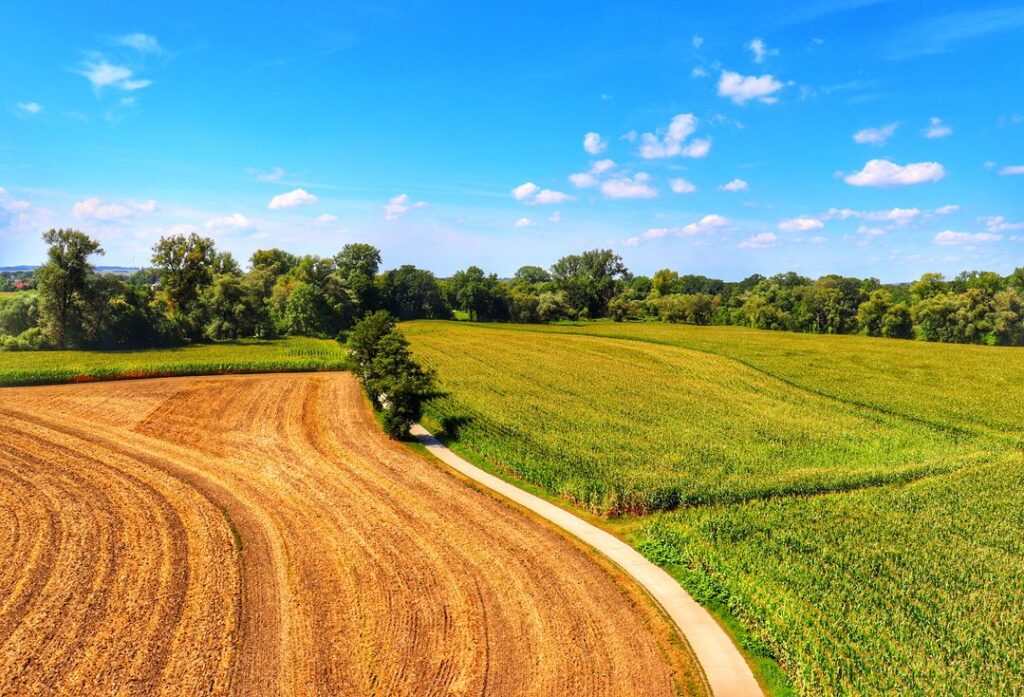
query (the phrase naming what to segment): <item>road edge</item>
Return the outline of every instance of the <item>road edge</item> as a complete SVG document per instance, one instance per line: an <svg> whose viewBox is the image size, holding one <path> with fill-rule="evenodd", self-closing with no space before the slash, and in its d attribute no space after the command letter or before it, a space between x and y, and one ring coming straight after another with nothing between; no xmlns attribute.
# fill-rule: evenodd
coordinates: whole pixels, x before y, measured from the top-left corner
<svg viewBox="0 0 1024 697"><path fill-rule="evenodd" d="M536 514L588 545L620 567L627 575L643 587L668 616L690 646L703 672L713 697L764 697L764 693L744 657L728 635L707 610L697 603L668 572L656 566L623 541L566 510L495 476L472 464L450 449L419 424L414 424L409 432L428 452L464 476Z"/></svg>

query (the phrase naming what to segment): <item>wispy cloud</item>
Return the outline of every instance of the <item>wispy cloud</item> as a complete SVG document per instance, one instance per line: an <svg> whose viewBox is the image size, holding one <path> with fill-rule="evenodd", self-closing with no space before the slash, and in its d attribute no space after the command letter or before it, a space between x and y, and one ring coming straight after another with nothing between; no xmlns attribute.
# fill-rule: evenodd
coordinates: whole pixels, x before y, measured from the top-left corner
<svg viewBox="0 0 1024 697"><path fill-rule="evenodd" d="M886 52L888 58L898 60L933 54L945 53L961 42L1004 32L1024 26L1024 10L1018 5L959 11L928 19L896 34L888 44Z"/></svg>
<svg viewBox="0 0 1024 697"><path fill-rule="evenodd" d="M859 130L853 134L853 140L859 144L882 145L894 134L898 127L899 123L891 123L884 126L873 128L866 128Z"/></svg>
<svg viewBox="0 0 1024 697"><path fill-rule="evenodd" d="M412 202L409 196L403 193L391 198L385 208L385 219L389 221L394 221L398 220L411 210L417 208L423 208L428 204L424 201Z"/></svg>
<svg viewBox="0 0 1024 697"><path fill-rule="evenodd" d="M27 115L35 115L40 113L43 109L42 105L36 102L24 102L15 104L20 114Z"/></svg>
<svg viewBox="0 0 1024 697"><path fill-rule="evenodd" d="M931 117L929 120L929 125L925 128L923 132L926 138L933 139L938 139L947 137L953 134L953 129L942 121L939 117Z"/></svg>
<svg viewBox="0 0 1024 697"><path fill-rule="evenodd" d="M754 62L759 64L764 62L765 58L779 55L779 49L770 49L764 40L759 38L753 38L747 45L747 49L752 53Z"/></svg>
<svg viewBox="0 0 1024 697"><path fill-rule="evenodd" d="M126 35L120 36L115 39L115 44L132 48L141 53L150 53L157 54L163 51L156 37L143 33L132 33Z"/></svg>

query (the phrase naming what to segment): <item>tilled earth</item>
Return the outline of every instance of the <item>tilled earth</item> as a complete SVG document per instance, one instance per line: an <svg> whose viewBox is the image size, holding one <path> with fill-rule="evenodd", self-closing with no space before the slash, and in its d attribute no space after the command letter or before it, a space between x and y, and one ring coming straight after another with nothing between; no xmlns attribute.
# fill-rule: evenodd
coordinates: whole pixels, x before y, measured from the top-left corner
<svg viewBox="0 0 1024 697"><path fill-rule="evenodd" d="M213 695L662 695L702 693L701 680L688 652L641 591L578 545L383 436L351 375L322 373L166 379L0 390L0 695Z"/></svg>

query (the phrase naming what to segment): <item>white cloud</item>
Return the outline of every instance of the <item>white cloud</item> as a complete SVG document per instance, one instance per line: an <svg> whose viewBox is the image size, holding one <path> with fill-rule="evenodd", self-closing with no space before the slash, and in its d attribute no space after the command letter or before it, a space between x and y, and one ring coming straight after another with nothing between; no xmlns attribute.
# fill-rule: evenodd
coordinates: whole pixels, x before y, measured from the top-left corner
<svg viewBox="0 0 1024 697"><path fill-rule="evenodd" d="M690 182L683 178L677 178L670 180L670 186L672 191L677 194L692 193L696 190L696 186Z"/></svg>
<svg viewBox="0 0 1024 697"><path fill-rule="evenodd" d="M955 213L960 210L960 206L956 205L946 205L938 208L934 210L934 215L947 215Z"/></svg>
<svg viewBox="0 0 1024 697"><path fill-rule="evenodd" d="M72 208L72 214L78 218L89 218L99 221L115 220L130 217L137 214L154 212L157 207L156 202L152 200L141 202L131 202L126 204L114 203L103 203L99 197L94 197L75 203Z"/></svg>
<svg viewBox="0 0 1024 697"><path fill-rule="evenodd" d="M692 38L691 43L695 49L700 49L705 41L704 37L695 34Z"/></svg>
<svg viewBox="0 0 1024 697"><path fill-rule="evenodd" d="M736 178L718 187L719 191L734 192L747 191L749 188L748 182L740 178Z"/></svg>
<svg viewBox="0 0 1024 697"><path fill-rule="evenodd" d="M525 201L529 199L539 190L538 186L531 182L527 182L514 188L511 191L512 196L518 201Z"/></svg>
<svg viewBox="0 0 1024 697"><path fill-rule="evenodd" d="M743 76L735 72L723 71L718 84L718 95L724 97L732 99L736 104L742 105L751 100L756 100L767 104L776 103L777 97L771 96L785 85L769 74L757 77L753 76Z"/></svg>
<svg viewBox="0 0 1024 697"><path fill-rule="evenodd" d="M142 79L140 80L125 80L119 83L119 87L125 90L130 91L142 89L151 85L153 81Z"/></svg>
<svg viewBox="0 0 1024 697"><path fill-rule="evenodd" d="M779 53L778 49L769 49L764 41L759 38L754 38L746 45L753 55L753 59L755 63L762 63L766 57L773 56L777 56Z"/></svg>
<svg viewBox="0 0 1024 697"><path fill-rule="evenodd" d="M875 222L886 222L896 225L903 225L923 214L919 208L897 208L875 211L861 211L850 209L831 208L817 218L823 221L839 219L848 219L852 218ZM959 209L955 205L943 208Z"/></svg>
<svg viewBox="0 0 1024 697"><path fill-rule="evenodd" d="M597 155L603 152L607 149L608 145L607 141L599 134L595 132L589 132L585 134L583 141L583 147L586 152L592 155Z"/></svg>
<svg viewBox="0 0 1024 697"><path fill-rule="evenodd" d="M249 168L248 172L254 176L257 180L267 182L274 182L283 178L288 173L282 167L273 167L271 170L263 171Z"/></svg>
<svg viewBox="0 0 1024 697"><path fill-rule="evenodd" d="M940 163L934 162L913 163L902 166L885 159L875 159L867 162L861 171L845 176L844 181L849 185L861 187L865 186L878 187L903 186L938 181L945 176L945 169Z"/></svg>
<svg viewBox="0 0 1024 697"><path fill-rule="evenodd" d="M609 172L615 168L615 162L610 159L605 159L594 162L588 172L576 173L570 175L569 180L576 188L591 188L595 186L599 183L599 176Z"/></svg>
<svg viewBox="0 0 1024 697"><path fill-rule="evenodd" d="M628 246L637 246L642 240L657 239L667 236L673 229L663 227L659 228L650 228L640 235L629 238L623 242ZM678 228L674 231L678 234Z"/></svg>
<svg viewBox="0 0 1024 697"><path fill-rule="evenodd" d="M676 156L695 158L703 158L709 153L711 145L711 138L695 139L685 145L684 141L697 130L698 120L691 112L674 116L667 129L660 129L654 133L644 133L641 138L640 156L646 159L666 158Z"/></svg>
<svg viewBox="0 0 1024 697"><path fill-rule="evenodd" d="M648 184L650 179L649 175L643 172L639 172L634 177L622 176L610 179L601 184L601 190L605 197L612 199L649 199L657 197L658 191Z"/></svg>
<svg viewBox="0 0 1024 697"><path fill-rule="evenodd" d="M324 213L314 218L314 221L318 223L328 223L337 221L339 219L336 215Z"/></svg>
<svg viewBox="0 0 1024 697"><path fill-rule="evenodd" d="M691 71L691 77L696 78L703 78L708 77L709 74L706 69L700 66L695 66Z"/></svg>
<svg viewBox="0 0 1024 697"><path fill-rule="evenodd" d="M590 188L595 186L600 182L596 177L589 173L574 173L569 176L569 180L576 188Z"/></svg>
<svg viewBox="0 0 1024 697"><path fill-rule="evenodd" d="M801 216L795 218L785 219L779 222L777 226L779 230L786 232L806 232L824 229L824 223L819 219L807 216Z"/></svg>
<svg viewBox="0 0 1024 697"><path fill-rule="evenodd" d="M881 236L887 234L888 230L882 228L863 225L858 227L857 232L868 237L872 237Z"/></svg>
<svg viewBox="0 0 1024 697"><path fill-rule="evenodd" d="M206 224L206 228L210 230L223 229L248 229L251 225L249 219L241 213L235 213L228 216L216 217L210 220Z"/></svg>
<svg viewBox="0 0 1024 697"><path fill-rule="evenodd" d="M954 131L951 127L946 124L938 117L930 117L929 124L924 130L924 134L926 138L933 139L943 138L952 135Z"/></svg>
<svg viewBox="0 0 1024 697"><path fill-rule="evenodd" d="M408 195L404 193L391 198L385 208L385 219L389 221L394 221L399 219L411 209L426 207L427 203L422 201L411 203Z"/></svg>
<svg viewBox="0 0 1024 697"><path fill-rule="evenodd" d="M729 219L716 214L708 214L698 221L681 227L663 227L651 228L639 235L626 239L623 243L628 246L635 246L644 240L664 238L669 235L682 236L693 236L712 232L729 226Z"/></svg>
<svg viewBox="0 0 1024 697"><path fill-rule="evenodd" d="M511 190L512 197L528 205L539 205L561 203L572 199L572 196L565 193L549 189L541 189L532 182L527 182Z"/></svg>
<svg viewBox="0 0 1024 697"><path fill-rule="evenodd" d="M272 198L268 204L268 208L274 210L294 207L302 205L310 205L317 202L318 197L309 193L303 189L298 188L289 192L277 195Z"/></svg>
<svg viewBox="0 0 1024 697"><path fill-rule="evenodd" d="M865 128L858 131L853 135L853 140L859 144L882 145L892 136L898 127L899 123L891 123L884 126L876 128Z"/></svg>
<svg viewBox="0 0 1024 697"><path fill-rule="evenodd" d="M1011 175L1024 175L1024 165L1015 165L1011 166L1006 166L999 170L999 174L1004 176Z"/></svg>
<svg viewBox="0 0 1024 697"><path fill-rule="evenodd" d="M43 109L42 105L36 102L25 102L21 103L17 103L16 106L20 113L30 115L35 115L40 113Z"/></svg>
<svg viewBox="0 0 1024 697"><path fill-rule="evenodd" d="M552 223L557 223L561 222L562 218L562 213L559 211L555 211L548 217L548 221Z"/></svg>
<svg viewBox="0 0 1024 697"><path fill-rule="evenodd" d="M95 60L86 62L78 72L92 83L93 87L97 89L116 84L131 78L133 74L132 70L123 66L114 65L97 56Z"/></svg>
<svg viewBox="0 0 1024 697"><path fill-rule="evenodd" d="M749 249L759 249L773 247L778 240L778 236L770 232L764 232L755 235L744 240L738 244L738 248Z"/></svg>
<svg viewBox="0 0 1024 697"><path fill-rule="evenodd" d="M685 226L681 229L680 234L689 236L709 232L729 226L729 220L723 216L716 214L710 214L705 216L695 223L691 223Z"/></svg>
<svg viewBox="0 0 1024 697"><path fill-rule="evenodd" d="M116 40L117 44L135 49L141 53L160 53L162 50L156 37L142 33L133 33L118 37Z"/></svg>
<svg viewBox="0 0 1024 697"><path fill-rule="evenodd" d="M572 197L566 193L548 189L541 189L529 203L531 205L537 205L561 203L572 199Z"/></svg>
<svg viewBox="0 0 1024 697"><path fill-rule="evenodd" d="M988 232L997 233L1003 232L1024 230L1024 222L1018 223L1009 223L1004 216L993 216L985 219L986 228Z"/></svg>
<svg viewBox="0 0 1024 697"><path fill-rule="evenodd" d="M997 234L987 232L981 233L969 233L946 230L935 235L932 241L936 244L944 246L967 245L996 241L1000 240L1001 236Z"/></svg>
<svg viewBox="0 0 1024 697"><path fill-rule="evenodd" d="M536 226L536 223L528 218L524 217L517 220L514 225L519 228L534 227Z"/></svg>

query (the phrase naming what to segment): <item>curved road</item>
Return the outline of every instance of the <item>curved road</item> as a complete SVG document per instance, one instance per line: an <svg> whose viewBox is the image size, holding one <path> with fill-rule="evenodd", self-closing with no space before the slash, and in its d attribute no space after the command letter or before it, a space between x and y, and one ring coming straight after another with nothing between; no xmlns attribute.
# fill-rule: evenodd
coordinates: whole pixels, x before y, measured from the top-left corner
<svg viewBox="0 0 1024 697"><path fill-rule="evenodd" d="M616 537L557 506L492 475L470 463L448 448L417 423L412 430L413 435L434 455L458 472L547 520L586 543L611 560L647 590L672 619L689 643L703 669L714 697L760 697L764 694L744 658L730 638L709 613L701 606L666 572L649 561L634 549Z"/></svg>

